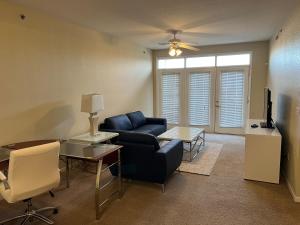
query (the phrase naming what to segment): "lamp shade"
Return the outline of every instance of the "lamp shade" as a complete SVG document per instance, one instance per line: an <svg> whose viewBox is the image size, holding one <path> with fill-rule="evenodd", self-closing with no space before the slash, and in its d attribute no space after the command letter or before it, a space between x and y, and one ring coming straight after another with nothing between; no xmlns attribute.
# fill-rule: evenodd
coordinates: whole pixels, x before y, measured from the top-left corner
<svg viewBox="0 0 300 225"><path fill-rule="evenodd" d="M94 113L98 112L104 109L104 103L103 96L99 94L94 94L96 93L92 94L82 95L81 106L81 112Z"/></svg>

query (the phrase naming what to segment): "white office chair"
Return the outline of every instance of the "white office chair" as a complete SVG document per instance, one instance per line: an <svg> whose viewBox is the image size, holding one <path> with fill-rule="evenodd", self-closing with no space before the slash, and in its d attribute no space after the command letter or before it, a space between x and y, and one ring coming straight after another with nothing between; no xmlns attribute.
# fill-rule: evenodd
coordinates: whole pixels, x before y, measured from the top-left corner
<svg viewBox="0 0 300 225"><path fill-rule="evenodd" d="M14 220L23 219L21 224L24 225L30 220L34 218L49 224L54 224L54 222L39 213L50 210L57 214L57 208L53 207L48 207L36 210L32 210L32 205L31 198L46 192L51 192L52 189L58 186L60 181L59 160L60 143L58 142L51 143L17 150L10 152L9 168L8 173L8 179L0 170L0 193L8 203L14 203L19 201L23 201L27 203L26 213L4 221L0 221L1 225Z"/></svg>

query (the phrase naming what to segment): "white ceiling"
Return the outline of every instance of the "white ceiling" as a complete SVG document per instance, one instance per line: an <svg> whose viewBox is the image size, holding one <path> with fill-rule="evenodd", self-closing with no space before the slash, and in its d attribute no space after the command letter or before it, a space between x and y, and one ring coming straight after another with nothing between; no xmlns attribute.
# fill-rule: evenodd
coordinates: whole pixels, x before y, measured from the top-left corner
<svg viewBox="0 0 300 225"><path fill-rule="evenodd" d="M103 32L128 39L141 45L148 48L157 49L165 47L157 44L160 42L164 42L170 39L172 36L166 33L166 29L179 29L184 31L177 36L184 41L189 42L194 42L200 45L206 45L268 40L278 30L290 12L300 0L9 0L9 1L22 4L46 12L53 16L67 19L72 22Z"/></svg>

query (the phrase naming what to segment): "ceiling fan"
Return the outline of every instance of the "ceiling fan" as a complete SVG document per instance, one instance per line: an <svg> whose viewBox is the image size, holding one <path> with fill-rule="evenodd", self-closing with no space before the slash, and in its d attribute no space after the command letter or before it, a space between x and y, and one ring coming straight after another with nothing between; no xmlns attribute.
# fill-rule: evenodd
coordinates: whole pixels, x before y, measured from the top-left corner
<svg viewBox="0 0 300 225"><path fill-rule="evenodd" d="M169 55L172 56L178 56L182 54L182 49L188 49L193 51L197 51L201 50L197 48L190 45L195 45L195 44L184 42L183 42L179 39L176 38L176 36L177 34L183 32L179 30L168 30L167 32L172 34L173 36L174 37L167 42L165 43L158 43L161 45L169 45Z"/></svg>

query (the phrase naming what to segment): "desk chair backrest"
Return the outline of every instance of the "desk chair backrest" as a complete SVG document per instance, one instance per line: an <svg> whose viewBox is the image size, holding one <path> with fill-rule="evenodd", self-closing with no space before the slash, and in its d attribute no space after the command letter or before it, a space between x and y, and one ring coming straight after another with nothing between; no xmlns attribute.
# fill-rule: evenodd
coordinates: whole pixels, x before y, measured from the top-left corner
<svg viewBox="0 0 300 225"><path fill-rule="evenodd" d="M9 202L14 202L34 197L41 194L49 191L54 188L58 186L60 181L59 160L60 142L55 142L46 144L22 149L10 152L9 170L8 173L8 182L10 187Z"/></svg>

